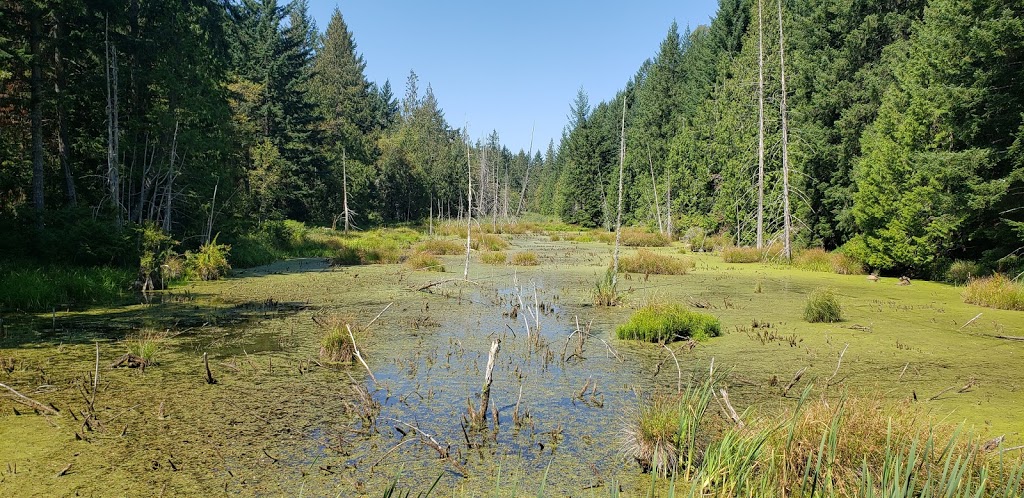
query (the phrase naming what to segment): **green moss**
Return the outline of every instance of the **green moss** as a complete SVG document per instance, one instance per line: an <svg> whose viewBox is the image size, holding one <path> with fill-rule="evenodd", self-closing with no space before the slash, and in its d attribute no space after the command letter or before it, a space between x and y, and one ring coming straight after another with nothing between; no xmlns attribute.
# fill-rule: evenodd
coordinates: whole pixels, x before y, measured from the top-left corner
<svg viewBox="0 0 1024 498"><path fill-rule="evenodd" d="M688 310L679 305L648 305L634 313L628 322L618 327L616 333L619 339L641 340L648 342L669 342L682 339L690 339L703 340L720 335L721 331L719 319L708 314Z"/></svg>

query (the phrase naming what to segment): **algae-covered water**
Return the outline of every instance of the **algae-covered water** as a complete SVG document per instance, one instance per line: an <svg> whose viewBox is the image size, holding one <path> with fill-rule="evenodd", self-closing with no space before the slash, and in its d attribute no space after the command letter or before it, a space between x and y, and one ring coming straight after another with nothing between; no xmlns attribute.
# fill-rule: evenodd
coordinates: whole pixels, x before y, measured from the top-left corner
<svg viewBox="0 0 1024 498"><path fill-rule="evenodd" d="M602 496L614 485L630 496L650 481L620 454L617 434L642 393L673 390L712 367L730 372L725 384L736 409L770 413L793 401L781 391L799 369L808 368L797 386L814 383L819 391L912 399L940 420L964 423L975 431L1019 441L1023 424L1014 412L1024 402L1023 343L995 337L1024 335L1024 314L963 304L956 287L927 282L897 287L895 278L873 283L860 276L840 276L765 265L724 264L715 255L691 255L697 269L682 276L625 276L621 285L629 290L625 307L592 307L591 290L610 259L610 247L599 243L553 242L542 236L516 236L509 251L530 250L540 255L539 267L484 266L474 254L469 283L460 282L462 259L445 256L446 273L410 271L398 264L332 268L320 259L293 260L242 272L224 281L193 284L150 297L148 302L120 308L4 316L5 331L0 343L0 382L61 412L45 417L0 392L0 496L241 495L378 496L395 480L403 489L426 490L437 478L440 495L476 495L499 488L501 495L536 494L542 487L553 495ZM635 307L651 301L680 302L719 316L725 335L694 346L671 344L680 362L680 375L666 347L615 340L614 329ZM320 363L317 316L338 315L361 329L387 308L357 340L374 380L360 363L339 366ZM844 322L810 325L801 320L805 295L820 285L834 288L844 304ZM155 364L143 371L108 368L142 331L161 334ZM490 345L499 339L486 429L466 425L469 405L478 409ZM207 384L202 359L206 352L216 384ZM419 291L427 283L454 279ZM675 255L678 247L657 249Z"/></svg>

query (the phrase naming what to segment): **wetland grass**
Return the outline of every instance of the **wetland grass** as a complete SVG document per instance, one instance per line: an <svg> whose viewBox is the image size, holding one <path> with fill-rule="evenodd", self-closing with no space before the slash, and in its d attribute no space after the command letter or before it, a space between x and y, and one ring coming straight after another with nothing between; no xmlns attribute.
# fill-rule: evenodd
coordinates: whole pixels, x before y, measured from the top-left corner
<svg viewBox="0 0 1024 498"><path fill-rule="evenodd" d="M834 290L830 288L818 288L811 292L806 301L803 316L805 321L812 323L834 323L842 320L842 309Z"/></svg>
<svg viewBox="0 0 1024 498"><path fill-rule="evenodd" d="M744 246L730 246L722 248L721 252L722 260L727 263L754 263L761 262L764 258L762 250L754 247Z"/></svg>
<svg viewBox="0 0 1024 498"><path fill-rule="evenodd" d="M450 239L429 239L420 242L413 246L413 252L425 253L437 256L446 255L460 255L464 254L465 250L464 242Z"/></svg>
<svg viewBox="0 0 1024 498"><path fill-rule="evenodd" d="M9 267L0 267L0 307L7 309L36 310L49 310L54 307L105 304L112 304L122 301L131 295L131 287L138 271L118 268L99 267L85 268L74 268L54 266L31 268L27 267L15 268Z"/></svg>
<svg viewBox="0 0 1024 498"><path fill-rule="evenodd" d="M486 264L495 265L503 265L506 263L507 257L506 253L502 251L490 251L481 253L480 258L482 263Z"/></svg>
<svg viewBox="0 0 1024 498"><path fill-rule="evenodd" d="M686 339L705 340L709 338L719 336L721 332L721 327L718 318L708 314L688 310L681 305L673 304L650 304L636 311L625 324L619 326L616 330L616 334L619 339L630 340L639 340L647 342L669 342Z"/></svg>
<svg viewBox="0 0 1024 498"><path fill-rule="evenodd" d="M793 267L804 270L822 272L829 272L844 275L859 275L864 273L863 267L863 263L845 254L838 252L828 252L821 248L813 248L800 251L795 254L792 263Z"/></svg>
<svg viewBox="0 0 1024 498"><path fill-rule="evenodd" d="M944 280L951 284L960 286L968 284L971 280L977 278L982 275L982 268L976 263L971 261L959 260L955 260L946 271Z"/></svg>
<svg viewBox="0 0 1024 498"><path fill-rule="evenodd" d="M511 245L505 239L498 235L489 233L474 232L471 241L471 247L476 250L499 251L506 249Z"/></svg>
<svg viewBox="0 0 1024 498"><path fill-rule="evenodd" d="M604 275L600 277L596 280L592 295L594 303L599 306L617 306L623 298L613 284L613 279L614 275L612 269L608 268Z"/></svg>
<svg viewBox="0 0 1024 498"><path fill-rule="evenodd" d="M539 257L535 252L529 251L521 251L521 252L514 253L509 263L516 266L535 266L539 265Z"/></svg>
<svg viewBox="0 0 1024 498"><path fill-rule="evenodd" d="M333 363L351 363L355 358L355 346L346 327L350 322L339 315L332 314L314 317L314 321L321 329L319 356L322 361Z"/></svg>
<svg viewBox="0 0 1024 498"><path fill-rule="evenodd" d="M963 292L964 302L992 308L1009 310L1024 311L1024 284L1013 280L1002 274L994 275L970 280Z"/></svg>
<svg viewBox="0 0 1024 498"><path fill-rule="evenodd" d="M640 249L633 255L623 257L620 261L619 272L644 274L671 275L682 275L686 274L694 267L694 263L690 260L686 258L681 258L660 254L644 249Z"/></svg>
<svg viewBox="0 0 1024 498"><path fill-rule="evenodd" d="M156 331L148 330L139 332L136 336L126 339L126 344L129 354L133 355L141 359L144 367L158 364L158 359L166 334Z"/></svg>
<svg viewBox="0 0 1024 498"><path fill-rule="evenodd" d="M621 230L620 245L628 247L661 247L668 246L670 242L667 237L659 233L653 233L639 228L623 227ZM596 232L597 240L614 245L616 235L615 232Z"/></svg>
<svg viewBox="0 0 1024 498"><path fill-rule="evenodd" d="M184 269L186 277L191 280L199 280L204 281L217 280L226 276L231 269L228 259L231 247L225 244L219 244L216 236L210 241L203 244L198 251L194 252L189 251L185 253Z"/></svg>
<svg viewBox="0 0 1024 498"><path fill-rule="evenodd" d="M420 271L424 271L445 272L445 268L439 259L434 254L423 252L415 252L407 258L404 264L409 269Z"/></svg>

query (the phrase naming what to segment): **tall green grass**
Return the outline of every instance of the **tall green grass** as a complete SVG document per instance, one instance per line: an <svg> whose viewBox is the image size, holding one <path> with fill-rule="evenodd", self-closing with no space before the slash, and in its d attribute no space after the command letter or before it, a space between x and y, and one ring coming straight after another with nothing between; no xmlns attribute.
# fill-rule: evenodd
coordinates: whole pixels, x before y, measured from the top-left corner
<svg viewBox="0 0 1024 498"><path fill-rule="evenodd" d="M828 288L817 288L809 295L805 304L804 317L805 321L813 323L832 323L842 321L842 310L838 298L833 290Z"/></svg>
<svg viewBox="0 0 1024 498"><path fill-rule="evenodd" d="M53 266L44 267L0 267L0 306L6 309L14 308L29 311L47 310L58 306L76 306L114 304L123 301L133 294L132 286L136 276L136 271L120 268L96 267L84 268Z"/></svg>
<svg viewBox="0 0 1024 498"><path fill-rule="evenodd" d="M963 298L966 303L1001 309L1024 311L1024 283L1015 281L1002 274L996 274L992 276L972 279L963 291Z"/></svg>
<svg viewBox="0 0 1024 498"><path fill-rule="evenodd" d="M640 340L648 342L669 342L682 339L690 339L703 340L721 335L720 321L715 316L688 310L679 305L652 304L644 307L635 312L627 322L616 329L616 334L619 339Z"/></svg>
<svg viewBox="0 0 1024 498"><path fill-rule="evenodd" d="M795 254L792 261L792 266L804 270L822 272L830 272L845 275L858 275L864 273L864 267L863 263L852 257L841 252L828 252L821 248L813 248L800 251Z"/></svg>
<svg viewBox="0 0 1024 498"><path fill-rule="evenodd" d="M639 249L635 254L622 257L619 263L619 272L649 274L672 275L682 275L686 274L694 267L694 263L689 259L660 254L644 249Z"/></svg>

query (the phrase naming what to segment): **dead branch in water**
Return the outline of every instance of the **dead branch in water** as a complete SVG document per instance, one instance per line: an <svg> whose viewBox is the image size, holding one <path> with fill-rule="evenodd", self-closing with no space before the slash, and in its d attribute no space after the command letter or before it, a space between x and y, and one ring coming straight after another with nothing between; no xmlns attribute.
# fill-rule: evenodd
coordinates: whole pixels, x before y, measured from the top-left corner
<svg viewBox="0 0 1024 498"><path fill-rule="evenodd" d="M784 398L788 393L800 380L807 369L807 366L799 370L794 376L791 381L787 384L782 394Z"/></svg>
<svg viewBox="0 0 1024 498"><path fill-rule="evenodd" d="M958 330L962 330L968 326L970 325L981 317L983 313L978 313L977 315L962 325Z"/></svg>
<svg viewBox="0 0 1024 498"><path fill-rule="evenodd" d="M496 358L500 348L500 339L495 338L492 343L489 352L488 361L485 372L484 382L481 393L481 400L479 410L471 413L474 425L481 426L485 426L488 407L490 403L490 393L493 380L492 374ZM498 420L495 420L496 425Z"/></svg>
<svg viewBox="0 0 1024 498"><path fill-rule="evenodd" d="M1000 339L1016 341L1024 341L1024 337L1013 336L997 335L995 337Z"/></svg>
<svg viewBox="0 0 1024 498"><path fill-rule="evenodd" d="M470 284L479 286L480 284L471 280L463 278L450 278L428 283L419 287L413 290L418 291L423 291L439 285L451 282L465 282Z"/></svg>
<svg viewBox="0 0 1024 498"><path fill-rule="evenodd" d="M844 356L849 346L848 342L842 351L839 356L836 368L833 374L826 381L826 387L831 385L831 382L835 377L838 373Z"/></svg>
<svg viewBox="0 0 1024 498"><path fill-rule="evenodd" d="M210 369L208 359L208 354L204 351L203 357L204 367L205 365L206 380L207 384L215 384L218 382L214 378Z"/></svg>
<svg viewBox="0 0 1024 498"><path fill-rule="evenodd" d="M724 387L720 389L720 394L723 401L728 414L737 426L739 429L743 429L745 425L730 402L727 391Z"/></svg>
<svg viewBox="0 0 1024 498"><path fill-rule="evenodd" d="M49 415L59 415L59 412L55 409L49 406L25 396L6 384L0 383L0 387L4 388L11 392L16 397L10 398L14 401L32 408Z"/></svg>
<svg viewBox="0 0 1024 498"><path fill-rule="evenodd" d="M458 471L464 475L468 475L467 469L455 459L451 455L448 447L442 447L434 436L424 431L417 426L392 418L387 418L387 420L403 425L411 429L417 433L424 444L433 449L438 453L439 458L447 460L455 466Z"/></svg>
<svg viewBox="0 0 1024 498"><path fill-rule="evenodd" d="M677 358L673 350L666 345L662 344L663 347L668 350L672 357L675 363L677 370L677 394L681 394L681 389L682 375L680 366ZM713 363L712 368L713 370Z"/></svg>
<svg viewBox="0 0 1024 498"><path fill-rule="evenodd" d="M377 382L373 373L363 358L357 346L350 326L346 323L346 328L351 339L354 353L356 357L365 368L376 386Z"/></svg>

